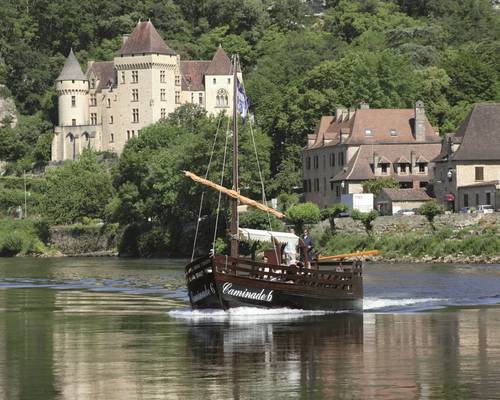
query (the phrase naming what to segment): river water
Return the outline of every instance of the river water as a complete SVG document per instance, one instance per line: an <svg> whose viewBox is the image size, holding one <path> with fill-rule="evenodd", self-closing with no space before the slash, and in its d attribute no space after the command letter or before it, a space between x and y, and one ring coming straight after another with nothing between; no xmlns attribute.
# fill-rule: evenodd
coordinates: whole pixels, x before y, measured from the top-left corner
<svg viewBox="0 0 500 400"><path fill-rule="evenodd" d="M386 265L368 264L365 268L365 312L361 314L307 312L284 310L265 311L253 309L199 312L189 311L181 261L164 260L74 259L20 259L0 259L0 399L364 399L500 399L500 266Z"/></svg>

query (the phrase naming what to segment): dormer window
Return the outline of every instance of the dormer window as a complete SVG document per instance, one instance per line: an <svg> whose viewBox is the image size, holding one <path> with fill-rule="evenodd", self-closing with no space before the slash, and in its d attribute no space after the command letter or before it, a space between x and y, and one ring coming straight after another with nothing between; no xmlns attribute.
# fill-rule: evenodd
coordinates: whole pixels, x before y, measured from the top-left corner
<svg viewBox="0 0 500 400"><path fill-rule="evenodd" d="M424 173L426 172L426 168L427 164L425 163L418 163L418 172L420 173Z"/></svg>
<svg viewBox="0 0 500 400"><path fill-rule="evenodd" d="M402 163L401 165L400 163L400 173L405 174L406 174L408 170L407 165L406 163Z"/></svg>
<svg viewBox="0 0 500 400"><path fill-rule="evenodd" d="M389 164L387 163L382 163L380 164L381 170L381 174L387 174L388 172Z"/></svg>
<svg viewBox="0 0 500 400"><path fill-rule="evenodd" d="M390 129L390 136L397 136L397 132L396 129Z"/></svg>
<svg viewBox="0 0 500 400"><path fill-rule="evenodd" d="M366 128L364 132L365 132L365 136L373 136L372 130L368 128Z"/></svg>

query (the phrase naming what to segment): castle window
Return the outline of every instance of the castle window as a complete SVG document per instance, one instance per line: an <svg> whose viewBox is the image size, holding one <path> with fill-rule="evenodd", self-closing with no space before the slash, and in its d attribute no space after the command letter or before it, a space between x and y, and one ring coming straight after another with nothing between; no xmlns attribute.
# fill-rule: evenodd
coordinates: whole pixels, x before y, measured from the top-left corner
<svg viewBox="0 0 500 400"><path fill-rule="evenodd" d="M129 130L127 130L127 141L130 140L131 136L131 134Z"/></svg>
<svg viewBox="0 0 500 400"><path fill-rule="evenodd" d="M166 89L160 89L160 100L162 101L166 101Z"/></svg>
<svg viewBox="0 0 500 400"><path fill-rule="evenodd" d="M216 78L213 78L213 84L216 84Z"/></svg>
<svg viewBox="0 0 500 400"><path fill-rule="evenodd" d="M122 71L121 74L121 83L124 84L125 84L126 80L126 75L125 71Z"/></svg>
<svg viewBox="0 0 500 400"><path fill-rule="evenodd" d="M90 95L90 106L96 106L97 104L97 100L95 94L91 94L93 95Z"/></svg>
<svg viewBox="0 0 500 400"><path fill-rule="evenodd" d="M109 97L107 100L107 107L110 108L111 106L111 100Z"/></svg>
<svg viewBox="0 0 500 400"><path fill-rule="evenodd" d="M177 75L175 77L175 84L176 86L180 86L181 82L180 77L181 76Z"/></svg>
<svg viewBox="0 0 500 400"><path fill-rule="evenodd" d="M180 92L176 91L175 94L175 102L176 104L180 104Z"/></svg>
<svg viewBox="0 0 500 400"><path fill-rule="evenodd" d="M480 203L480 198L479 193L476 193L475 196L475 201L477 207Z"/></svg>
<svg viewBox="0 0 500 400"><path fill-rule="evenodd" d="M161 70L160 73L160 82L163 83L165 82L165 70Z"/></svg>
<svg viewBox="0 0 500 400"><path fill-rule="evenodd" d="M138 123L139 121L139 109L135 108L133 109L132 110L132 118L133 116L132 121L134 123Z"/></svg>
<svg viewBox="0 0 500 400"><path fill-rule="evenodd" d="M138 83L138 71L132 71L132 83Z"/></svg>
<svg viewBox="0 0 500 400"><path fill-rule="evenodd" d="M166 110L165 108L161 108L161 118L164 119L166 118Z"/></svg>
<svg viewBox="0 0 500 400"><path fill-rule="evenodd" d="M91 113L90 115L91 125L97 125L97 113Z"/></svg>
<svg viewBox="0 0 500 400"><path fill-rule="evenodd" d="M110 143L114 143L114 133L111 133L110 136Z"/></svg>
<svg viewBox="0 0 500 400"><path fill-rule="evenodd" d="M137 102L139 100L138 95L138 89L132 89L132 101Z"/></svg>
<svg viewBox="0 0 500 400"><path fill-rule="evenodd" d="M76 126L76 119L72 119L72 126Z"/></svg>
<svg viewBox="0 0 500 400"><path fill-rule="evenodd" d="M335 153L331 153L330 158L330 164L333 168L335 165Z"/></svg>
<svg viewBox="0 0 500 400"><path fill-rule="evenodd" d="M71 105L72 107L76 107L76 96L71 96Z"/></svg>
<svg viewBox="0 0 500 400"><path fill-rule="evenodd" d="M231 82L231 78L228 78L227 83L230 84Z"/></svg>
<svg viewBox="0 0 500 400"><path fill-rule="evenodd" d="M202 105L203 103L203 94L201 93L199 93L199 104Z"/></svg>
<svg viewBox="0 0 500 400"><path fill-rule="evenodd" d="M342 152L340 153L339 154L339 162L340 166L344 166L344 153Z"/></svg>
<svg viewBox="0 0 500 400"><path fill-rule="evenodd" d="M317 169L319 168L319 161L318 156L314 156L314 168Z"/></svg>
<svg viewBox="0 0 500 400"><path fill-rule="evenodd" d="M109 124L113 124L114 123L114 119L112 115L109 117Z"/></svg>
<svg viewBox="0 0 500 400"><path fill-rule="evenodd" d="M478 181L483 181L484 179L484 167L475 167L475 180Z"/></svg>
<svg viewBox="0 0 500 400"><path fill-rule="evenodd" d="M216 106L219 107L228 107L228 94L226 90L224 89L219 89L217 93L216 100Z"/></svg>

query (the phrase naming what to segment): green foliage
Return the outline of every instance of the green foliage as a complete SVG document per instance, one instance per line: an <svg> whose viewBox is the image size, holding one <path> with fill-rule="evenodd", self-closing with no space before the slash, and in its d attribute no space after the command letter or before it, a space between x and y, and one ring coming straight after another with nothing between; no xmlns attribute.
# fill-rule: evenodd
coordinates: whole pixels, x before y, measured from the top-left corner
<svg viewBox="0 0 500 400"><path fill-rule="evenodd" d="M301 233L305 225L309 225L317 223L320 221L320 211L319 207L315 204L310 202L297 204L289 208L286 215L287 222L295 226L297 232Z"/></svg>
<svg viewBox="0 0 500 400"><path fill-rule="evenodd" d="M373 193L375 198L378 196L383 188L399 188L399 182L392 177L388 177L384 178L379 178L371 180L366 181L362 183L363 193Z"/></svg>
<svg viewBox="0 0 500 400"><path fill-rule="evenodd" d="M344 204L340 203L338 203L326 208L321 210L321 214L320 216L322 221L327 220L329 221L331 230L335 231L336 226L335 225L335 218L337 218L343 213L347 212L348 210L348 206Z"/></svg>
<svg viewBox="0 0 500 400"><path fill-rule="evenodd" d="M48 171L41 189L40 209L42 213L52 224L70 224L82 221L85 217L92 218L105 218L105 208L113 194L113 189L111 179L103 164L98 163L96 154L90 151L85 151L78 160L69 162L58 168Z"/></svg>
<svg viewBox="0 0 500 400"><path fill-rule="evenodd" d="M19 254L23 255L32 254L40 254L44 253L46 249L45 244L49 241L48 227L46 223L42 221L32 220L24 220L0 217L0 257L11 257Z"/></svg>
<svg viewBox="0 0 500 400"><path fill-rule="evenodd" d="M168 251L180 254L190 253L194 232L187 231L197 219L201 195L206 188L183 176L182 171L188 170L200 176L205 176L209 158L213 147L214 151L208 179L220 183L224 151L225 133L228 122L226 116L207 117L203 111L190 105L183 105L167 119L143 129L139 137L128 142L118 163L113 172L113 179L117 194L108 207L107 212L111 219L127 227L125 239L133 241L145 228L147 232L154 227L160 227L165 231L162 235L168 239L170 243L149 241L142 246L129 242L125 247L128 254L144 254L144 246L149 245L162 247L149 249L151 253ZM255 163L255 155L248 125L240 128L240 183L243 194L257 199L261 198L259 176ZM217 206L218 193L209 190L204 196L202 212L203 221L199 235L200 248L206 248L211 245ZM255 138L263 174L265 180L269 175L269 141L260 130L254 130ZM218 227L220 232L224 232L226 221L224 214L229 203L223 196L222 211ZM231 163L227 157L223 184L230 187ZM220 126L217 141L214 147L214 136ZM135 236L127 233L136 232ZM232 151L229 144L228 152Z"/></svg>
<svg viewBox="0 0 500 400"><path fill-rule="evenodd" d="M444 207L436 201L432 199L432 201L425 202L419 209L419 214L423 215L426 217L430 224L433 229L434 229L434 218L439 215L444 214Z"/></svg>
<svg viewBox="0 0 500 400"><path fill-rule="evenodd" d="M299 203L299 197L297 194L281 193L277 198L278 203L278 207L280 211L285 212L291 207Z"/></svg>
<svg viewBox="0 0 500 400"><path fill-rule="evenodd" d="M274 216L260 210L253 210L241 214L239 218L239 225L244 228L256 229L278 231L283 231L284 228L283 223Z"/></svg>
<svg viewBox="0 0 500 400"><path fill-rule="evenodd" d="M365 229L368 234L371 234L373 229L373 225L372 224L378 216L378 212L375 210L373 210L367 213L361 212L355 209L351 213L351 217L355 220L356 220L360 221L363 225Z"/></svg>

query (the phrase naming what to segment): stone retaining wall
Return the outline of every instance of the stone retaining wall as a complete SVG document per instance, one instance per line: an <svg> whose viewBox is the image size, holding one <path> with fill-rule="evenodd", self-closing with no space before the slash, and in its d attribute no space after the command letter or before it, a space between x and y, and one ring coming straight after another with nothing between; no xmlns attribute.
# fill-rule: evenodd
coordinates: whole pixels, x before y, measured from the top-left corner
<svg viewBox="0 0 500 400"><path fill-rule="evenodd" d="M115 255L117 252L117 246L116 227L107 227L99 225L74 225L72 226L55 226L50 228L51 244L64 255L71 256L76 256Z"/></svg>

